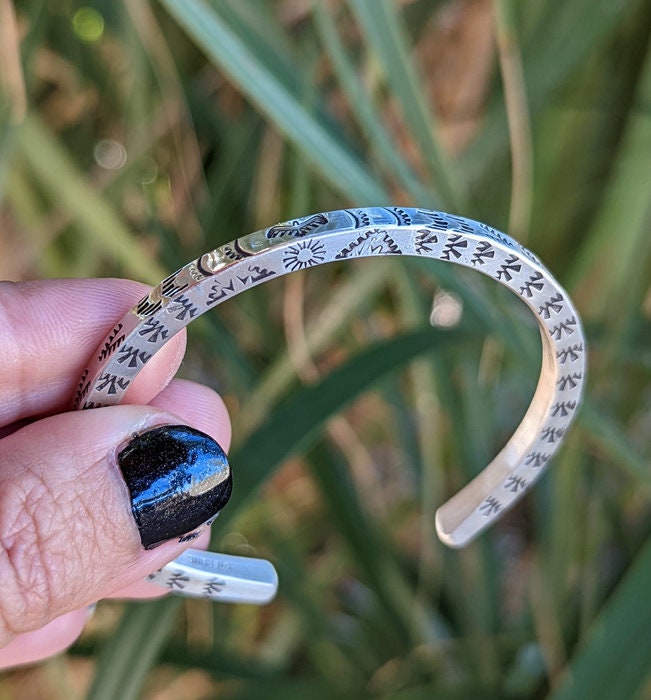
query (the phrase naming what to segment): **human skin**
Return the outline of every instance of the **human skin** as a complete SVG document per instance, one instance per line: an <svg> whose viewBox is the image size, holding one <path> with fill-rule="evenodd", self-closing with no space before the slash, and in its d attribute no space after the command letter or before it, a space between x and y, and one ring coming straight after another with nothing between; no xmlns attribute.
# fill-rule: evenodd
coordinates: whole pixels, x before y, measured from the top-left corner
<svg viewBox="0 0 651 700"><path fill-rule="evenodd" d="M145 581L145 577L180 554L185 548L206 546L209 534L206 528L192 543L174 538L153 549L144 550L132 513L128 489L123 481L116 456L133 435L161 425L187 425L206 433L227 450L230 443L230 424L224 402L211 389L189 381L173 379L185 352L185 333L179 333L150 362L133 383L122 405L84 411L70 411L77 382L90 356L110 328L148 290L142 285L124 280L62 280L19 283L0 282L0 580L4 581L0 604L0 668L28 663L56 654L74 642L83 629L93 602L108 597L145 598L160 595L160 589Z"/></svg>

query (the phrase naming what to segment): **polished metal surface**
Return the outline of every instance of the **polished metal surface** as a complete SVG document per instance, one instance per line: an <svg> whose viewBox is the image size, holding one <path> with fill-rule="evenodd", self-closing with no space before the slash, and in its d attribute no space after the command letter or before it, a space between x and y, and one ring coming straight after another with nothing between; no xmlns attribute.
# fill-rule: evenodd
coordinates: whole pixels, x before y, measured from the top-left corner
<svg viewBox="0 0 651 700"><path fill-rule="evenodd" d="M363 257L405 255L442 260L478 271L508 288L527 305L538 321L542 340L543 361L536 392L522 422L500 452L474 480L438 509L435 522L441 540L451 546L464 546L498 518L532 486L559 447L579 405L585 376L586 345L579 316L569 297L535 255L507 235L481 223L437 211L392 207L374 207L321 213L286 222L249 234L203 255L164 280L111 329L82 375L76 398L76 408L86 409L118 403L139 371L171 337L198 316L239 293L281 275L327 263ZM164 568L173 572L179 560ZM183 570L192 578L192 566Z"/></svg>
<svg viewBox="0 0 651 700"><path fill-rule="evenodd" d="M172 592L191 597L206 598L221 602L259 604L266 604L274 598L278 587L278 576L272 564L266 560L188 549L172 562L148 577L151 582L166 587Z"/></svg>

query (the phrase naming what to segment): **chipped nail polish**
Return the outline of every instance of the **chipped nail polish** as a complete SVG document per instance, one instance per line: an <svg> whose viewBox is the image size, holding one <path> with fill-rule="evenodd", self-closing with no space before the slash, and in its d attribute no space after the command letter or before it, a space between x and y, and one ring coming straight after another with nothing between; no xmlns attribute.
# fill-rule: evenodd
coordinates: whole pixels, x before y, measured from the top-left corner
<svg viewBox="0 0 651 700"><path fill-rule="evenodd" d="M139 530L143 547L150 549L172 538L181 538L213 518L227 504L232 488L231 470L225 453L216 441L208 435L187 426L178 425L155 428L134 437L128 445L118 453L117 460L131 497L133 515Z"/></svg>

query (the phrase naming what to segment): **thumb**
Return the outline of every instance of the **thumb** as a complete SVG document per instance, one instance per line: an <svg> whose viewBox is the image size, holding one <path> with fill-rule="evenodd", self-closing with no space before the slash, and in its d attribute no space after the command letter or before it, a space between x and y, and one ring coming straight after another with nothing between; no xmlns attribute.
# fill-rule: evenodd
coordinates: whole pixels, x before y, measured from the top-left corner
<svg viewBox="0 0 651 700"><path fill-rule="evenodd" d="M218 443L209 436L182 425L174 415L152 406L115 406L96 410L56 415L33 423L2 439L0 459L0 578L4 587L0 602L0 647L16 635L40 628L56 617L86 605L145 576L180 554L205 522L213 517L227 503L231 486L230 467Z"/></svg>

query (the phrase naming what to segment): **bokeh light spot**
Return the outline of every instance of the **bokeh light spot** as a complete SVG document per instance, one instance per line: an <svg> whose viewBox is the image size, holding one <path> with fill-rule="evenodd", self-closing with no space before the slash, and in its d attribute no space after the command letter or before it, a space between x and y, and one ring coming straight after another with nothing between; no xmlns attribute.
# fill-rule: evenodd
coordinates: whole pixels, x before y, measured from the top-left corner
<svg viewBox="0 0 651 700"><path fill-rule="evenodd" d="M90 7L85 6L79 8L74 14L72 20L73 31L78 38L87 43L93 43L99 40L102 36L104 32L104 18L98 11Z"/></svg>
<svg viewBox="0 0 651 700"><path fill-rule="evenodd" d="M113 139L102 139L95 145L93 154L96 162L100 167L110 170L115 170L124 166L127 160L127 153L125 147L119 142Z"/></svg>

